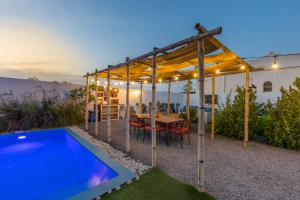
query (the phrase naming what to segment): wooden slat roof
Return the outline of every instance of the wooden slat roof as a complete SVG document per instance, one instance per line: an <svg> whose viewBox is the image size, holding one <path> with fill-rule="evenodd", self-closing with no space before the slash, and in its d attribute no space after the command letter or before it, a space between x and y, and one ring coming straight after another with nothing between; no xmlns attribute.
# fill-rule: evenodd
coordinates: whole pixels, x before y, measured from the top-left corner
<svg viewBox="0 0 300 200"><path fill-rule="evenodd" d="M182 46L167 52L157 55L157 81L178 80L185 80L197 78L198 57L197 46L197 41L193 41ZM223 75L234 74L242 72L241 66L243 65L251 69L251 66L229 49L213 36L209 36L204 41L204 50L205 76L208 77L212 76L218 69L219 73L218 76ZM152 64L152 56L147 58L137 60L129 64L130 70L130 81L141 82L151 82L152 70L151 66ZM119 80L126 81L126 65L120 65L120 66L110 69L111 79L114 80ZM107 69L98 72L98 78L106 78L107 74ZM205 32L207 31L201 26L201 32Z"/></svg>

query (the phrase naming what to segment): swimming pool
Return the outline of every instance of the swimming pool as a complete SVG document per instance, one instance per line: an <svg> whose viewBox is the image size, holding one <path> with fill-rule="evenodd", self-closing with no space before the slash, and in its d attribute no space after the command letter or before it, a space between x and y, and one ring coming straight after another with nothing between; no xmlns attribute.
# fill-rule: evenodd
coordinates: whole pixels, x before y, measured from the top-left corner
<svg viewBox="0 0 300 200"><path fill-rule="evenodd" d="M23 133L11 134L0 136L0 199L57 199L91 199L118 187L134 178L135 174L131 172L113 160L107 155L101 152L89 143L81 138L75 133L68 129L50 129Z"/></svg>

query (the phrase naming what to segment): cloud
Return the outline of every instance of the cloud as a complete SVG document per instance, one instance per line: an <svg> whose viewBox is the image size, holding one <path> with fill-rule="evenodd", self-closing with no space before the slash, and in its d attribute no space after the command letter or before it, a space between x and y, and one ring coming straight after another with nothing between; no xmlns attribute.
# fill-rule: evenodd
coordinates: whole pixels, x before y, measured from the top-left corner
<svg viewBox="0 0 300 200"><path fill-rule="evenodd" d="M44 26L39 26L23 22L0 21L0 69L1 75L19 78L27 78L35 76L42 80L57 81L65 80L66 81L79 81L80 74L84 74L83 69L85 59L82 54L76 46L62 35L50 31Z"/></svg>

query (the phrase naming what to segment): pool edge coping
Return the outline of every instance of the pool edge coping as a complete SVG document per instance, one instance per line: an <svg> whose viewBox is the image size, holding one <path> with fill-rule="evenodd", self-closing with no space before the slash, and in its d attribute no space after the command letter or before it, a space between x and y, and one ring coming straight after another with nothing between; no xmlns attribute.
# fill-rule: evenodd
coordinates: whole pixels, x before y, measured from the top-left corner
<svg viewBox="0 0 300 200"><path fill-rule="evenodd" d="M118 189L124 184L132 182L132 180L137 178L137 175L132 172L121 164L116 161L106 153L102 151L85 139L80 136L76 131L72 130L69 128L55 128L58 129L63 129L73 138L100 160L101 160L109 167L117 173L118 173L118 176L117 176L112 179L100 184L97 186L90 188L79 193L67 199L73 200L92 199L93 199L98 197L106 193L109 193L116 189Z"/></svg>

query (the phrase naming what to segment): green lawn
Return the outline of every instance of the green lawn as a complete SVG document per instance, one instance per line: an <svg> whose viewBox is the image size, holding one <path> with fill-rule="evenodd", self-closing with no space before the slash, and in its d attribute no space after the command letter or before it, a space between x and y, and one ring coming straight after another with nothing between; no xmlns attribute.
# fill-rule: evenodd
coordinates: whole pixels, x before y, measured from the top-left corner
<svg viewBox="0 0 300 200"><path fill-rule="evenodd" d="M208 194L203 192L199 192L192 186L181 182L167 175L159 169L155 168L140 177L140 180L134 182L128 185L121 187L121 189L110 194L107 194L101 197L101 199L108 200L154 200L152 199L159 200L214 200L214 198Z"/></svg>

